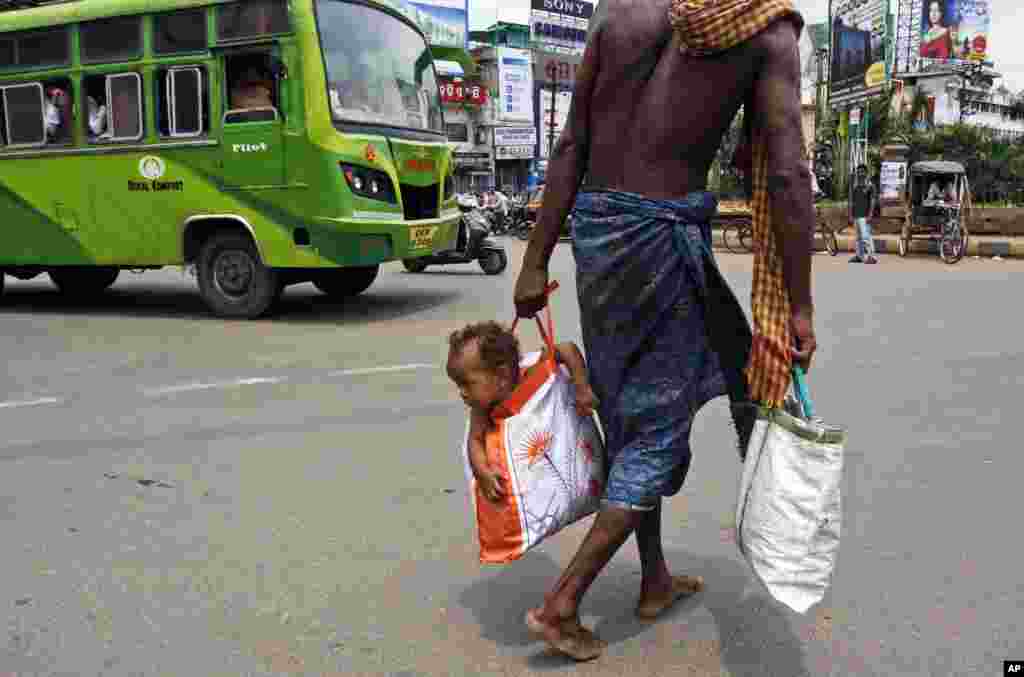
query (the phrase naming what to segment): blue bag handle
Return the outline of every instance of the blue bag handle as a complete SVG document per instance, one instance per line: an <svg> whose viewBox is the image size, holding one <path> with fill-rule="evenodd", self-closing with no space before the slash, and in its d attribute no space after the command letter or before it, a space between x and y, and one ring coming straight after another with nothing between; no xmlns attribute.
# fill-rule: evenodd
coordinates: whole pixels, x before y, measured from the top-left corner
<svg viewBox="0 0 1024 677"><path fill-rule="evenodd" d="M793 386L795 394L803 409L804 417L809 420L814 419L815 415L814 406L810 396L806 381L805 374L801 366L794 365L792 370L793 376Z"/></svg>

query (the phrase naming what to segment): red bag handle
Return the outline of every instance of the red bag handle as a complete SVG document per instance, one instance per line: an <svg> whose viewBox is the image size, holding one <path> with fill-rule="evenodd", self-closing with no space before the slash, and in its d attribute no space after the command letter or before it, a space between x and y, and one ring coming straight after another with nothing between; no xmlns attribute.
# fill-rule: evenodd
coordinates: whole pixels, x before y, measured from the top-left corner
<svg viewBox="0 0 1024 677"><path fill-rule="evenodd" d="M547 321L547 329L539 317L533 316L542 337L548 350L548 359L555 362L555 351L553 319L550 307L550 301L544 307ZM544 293L545 298L549 300L552 293L560 287L558 281L552 281L547 286ZM520 318L516 317L510 330L514 333L518 324Z"/></svg>

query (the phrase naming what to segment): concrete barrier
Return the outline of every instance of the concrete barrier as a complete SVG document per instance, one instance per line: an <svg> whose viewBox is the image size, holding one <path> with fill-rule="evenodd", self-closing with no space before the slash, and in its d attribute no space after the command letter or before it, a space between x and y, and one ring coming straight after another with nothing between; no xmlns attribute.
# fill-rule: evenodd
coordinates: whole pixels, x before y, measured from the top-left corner
<svg viewBox="0 0 1024 677"><path fill-rule="evenodd" d="M1004 258L1024 258L1024 238L1005 238L981 237L971 235L965 256L978 256L990 258L997 256ZM898 254L898 236L883 235L874 237L876 252L882 254ZM910 253L921 254L938 255L938 240L914 239L911 243ZM839 247L839 256L852 254L856 246L855 236L846 233L837 235ZM713 231L713 244L715 248L725 249L721 231ZM825 251L825 247L820 235L815 235L815 247L817 251Z"/></svg>

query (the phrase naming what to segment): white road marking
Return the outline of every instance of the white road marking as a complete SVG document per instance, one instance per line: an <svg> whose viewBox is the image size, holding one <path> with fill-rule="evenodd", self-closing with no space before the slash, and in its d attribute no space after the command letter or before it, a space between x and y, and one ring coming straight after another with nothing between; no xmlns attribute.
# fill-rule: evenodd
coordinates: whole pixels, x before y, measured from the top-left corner
<svg viewBox="0 0 1024 677"><path fill-rule="evenodd" d="M144 390L143 394L147 397L153 398L182 393L208 390L227 389L255 385L277 384L282 382L283 378L264 378L255 378L239 379L231 381L219 382L196 383L180 384Z"/></svg>
<svg viewBox="0 0 1024 677"><path fill-rule="evenodd" d="M437 369L436 365L422 364L410 364L408 365L403 365L380 367L358 369L342 370L331 372L327 375L333 377L344 376L354 376L367 375L429 369Z"/></svg>
<svg viewBox="0 0 1024 677"><path fill-rule="evenodd" d="M41 398L33 400L0 402L0 409L8 409L58 404L62 402L62 400L57 398Z"/></svg>
<svg viewBox="0 0 1024 677"><path fill-rule="evenodd" d="M143 396L149 398L159 398L183 393L231 389L259 385L272 385L284 383L287 379L283 377L253 377L224 381L183 383L144 389L142 391ZM408 364L332 371L328 373L328 377L345 377L392 373L417 370L436 369L437 365L425 364ZM64 403L63 399L49 397L30 400L0 402L0 410L57 404Z"/></svg>

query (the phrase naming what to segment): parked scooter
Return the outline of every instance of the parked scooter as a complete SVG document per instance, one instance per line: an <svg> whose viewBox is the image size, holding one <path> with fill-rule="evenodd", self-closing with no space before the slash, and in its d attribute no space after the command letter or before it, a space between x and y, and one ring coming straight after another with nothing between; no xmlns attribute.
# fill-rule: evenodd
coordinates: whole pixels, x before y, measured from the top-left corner
<svg viewBox="0 0 1024 677"><path fill-rule="evenodd" d="M504 247L488 237L491 231L486 217L471 203L460 198L458 202L462 216L459 223L459 232L455 249L424 257L403 260L403 265L409 272L416 273L423 272L429 265L440 265L478 262L482 270L489 275L500 275L508 266L508 256Z"/></svg>

